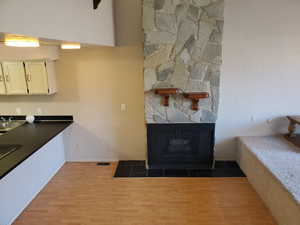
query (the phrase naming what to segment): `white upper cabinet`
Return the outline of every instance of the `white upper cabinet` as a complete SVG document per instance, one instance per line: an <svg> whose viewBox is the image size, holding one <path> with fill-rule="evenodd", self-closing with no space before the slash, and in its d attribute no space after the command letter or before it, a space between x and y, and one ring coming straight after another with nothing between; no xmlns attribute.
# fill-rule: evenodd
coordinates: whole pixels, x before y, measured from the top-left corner
<svg viewBox="0 0 300 225"><path fill-rule="evenodd" d="M55 70L54 66L54 62L50 60L31 60L27 61L7 61L1 62L0 67L2 63L2 69L0 73L0 95L49 95L53 94L57 92Z"/></svg>
<svg viewBox="0 0 300 225"><path fill-rule="evenodd" d="M48 94L48 77L46 69L46 66L44 61L26 61L25 64L25 70L27 83L28 89L29 94Z"/></svg>
<svg viewBox="0 0 300 225"><path fill-rule="evenodd" d="M6 94L6 90L4 78L1 63L0 66L0 95L2 95Z"/></svg>
<svg viewBox="0 0 300 225"><path fill-rule="evenodd" d="M34 60L30 61L26 61L24 62L25 68L26 78L28 90L28 94L31 95L36 95L53 94L57 92L56 83L56 79L54 66L54 62L49 60Z"/></svg>
<svg viewBox="0 0 300 225"><path fill-rule="evenodd" d="M8 95L21 95L28 94L27 89L27 83L26 85L24 66L22 61L4 61L6 62L2 62L3 72L5 81L6 89Z"/></svg>

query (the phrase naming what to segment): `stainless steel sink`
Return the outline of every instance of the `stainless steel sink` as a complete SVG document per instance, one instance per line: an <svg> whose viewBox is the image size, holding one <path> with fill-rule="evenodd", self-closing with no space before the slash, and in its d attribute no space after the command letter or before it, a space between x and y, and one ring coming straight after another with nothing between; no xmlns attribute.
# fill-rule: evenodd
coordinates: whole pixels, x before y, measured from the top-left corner
<svg viewBox="0 0 300 225"><path fill-rule="evenodd" d="M4 133L14 129L23 125L27 122L25 121L1 121L0 124L0 133Z"/></svg>

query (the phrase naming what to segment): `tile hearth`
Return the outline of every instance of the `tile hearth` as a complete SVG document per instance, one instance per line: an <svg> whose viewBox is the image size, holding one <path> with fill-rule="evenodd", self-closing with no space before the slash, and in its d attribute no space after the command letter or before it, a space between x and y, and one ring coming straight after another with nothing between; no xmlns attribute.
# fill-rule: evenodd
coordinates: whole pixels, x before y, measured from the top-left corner
<svg viewBox="0 0 300 225"><path fill-rule="evenodd" d="M114 177L117 178L128 178L133 177L131 178L154 177L246 177L245 175L239 167L237 163L233 161L216 161L214 170L181 170L159 169L153 169L147 170L145 165L145 161L119 161Z"/></svg>

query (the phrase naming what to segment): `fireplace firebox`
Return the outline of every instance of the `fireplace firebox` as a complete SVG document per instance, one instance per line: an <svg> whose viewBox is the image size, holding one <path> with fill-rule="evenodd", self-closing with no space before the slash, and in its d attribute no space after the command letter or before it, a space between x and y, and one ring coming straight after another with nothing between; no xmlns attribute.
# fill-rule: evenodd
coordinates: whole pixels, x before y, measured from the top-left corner
<svg viewBox="0 0 300 225"><path fill-rule="evenodd" d="M213 167L214 157L214 147L215 127L215 123L195 123L191 124L185 123L179 124L147 124L148 154L148 169L210 169Z"/></svg>

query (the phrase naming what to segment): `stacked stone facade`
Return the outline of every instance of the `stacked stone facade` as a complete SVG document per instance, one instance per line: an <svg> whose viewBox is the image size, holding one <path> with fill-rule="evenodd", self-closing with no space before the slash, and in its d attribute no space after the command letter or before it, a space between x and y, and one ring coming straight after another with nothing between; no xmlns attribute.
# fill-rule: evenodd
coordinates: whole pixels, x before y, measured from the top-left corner
<svg viewBox="0 0 300 225"><path fill-rule="evenodd" d="M220 68L222 61L222 44L224 0L143 0L143 7L144 51L144 74L145 108L146 119L147 123L207 123L216 122L219 102ZM172 87L178 88L183 92L209 92L210 98L199 101L199 110L194 112L191 108L191 102L180 95L171 96L169 108L162 106L160 96L154 94L153 89L158 88L169 88Z"/></svg>

